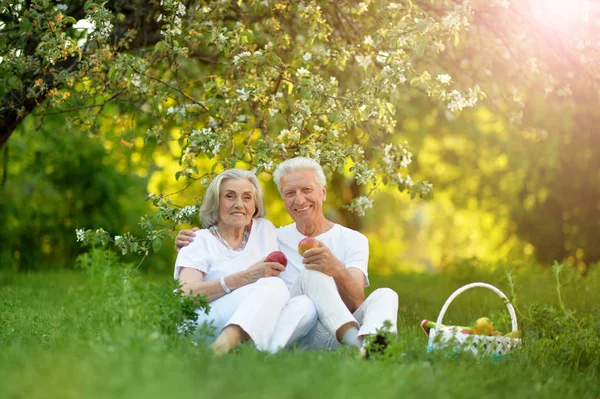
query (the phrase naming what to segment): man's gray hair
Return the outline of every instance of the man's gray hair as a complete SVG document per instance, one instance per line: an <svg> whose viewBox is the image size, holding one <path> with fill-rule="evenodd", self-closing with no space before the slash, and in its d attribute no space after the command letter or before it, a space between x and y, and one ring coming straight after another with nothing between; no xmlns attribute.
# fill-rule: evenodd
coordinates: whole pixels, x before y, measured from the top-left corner
<svg viewBox="0 0 600 399"><path fill-rule="evenodd" d="M287 174L302 170L309 170L314 171L317 182L321 187L325 187L326 183L326 177L322 167L316 160L304 157L295 157L282 162L276 169L273 174L273 178L280 193L281 193L281 178Z"/></svg>
<svg viewBox="0 0 600 399"><path fill-rule="evenodd" d="M200 208L199 215L204 228L217 224L219 215L219 203L221 186L224 181L230 179L238 180L242 179L246 179L253 185L254 191L255 206L256 210L252 218L264 217L267 213L264 205L262 188L255 174L249 171L241 169L228 169L216 176L209 185Z"/></svg>

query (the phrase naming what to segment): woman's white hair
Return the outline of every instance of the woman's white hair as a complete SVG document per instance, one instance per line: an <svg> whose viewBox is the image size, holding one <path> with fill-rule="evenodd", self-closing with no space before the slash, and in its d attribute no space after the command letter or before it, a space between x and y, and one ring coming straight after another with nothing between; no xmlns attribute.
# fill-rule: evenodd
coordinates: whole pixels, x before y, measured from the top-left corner
<svg viewBox="0 0 600 399"><path fill-rule="evenodd" d="M244 179L248 180L253 186L254 190L255 207L256 209L252 219L266 216L266 210L264 206L262 188L255 174L249 171L241 169L228 169L216 176L209 185L200 209L199 216L205 229L217 223L219 215L219 207L220 191L223 181L230 179L236 179L234 180Z"/></svg>
<svg viewBox="0 0 600 399"><path fill-rule="evenodd" d="M316 160L304 157L295 157L282 162L276 169L273 174L273 178L280 193L281 193L281 178L287 174L302 170L309 170L314 171L317 182L321 187L325 187L326 183L326 177L322 167Z"/></svg>

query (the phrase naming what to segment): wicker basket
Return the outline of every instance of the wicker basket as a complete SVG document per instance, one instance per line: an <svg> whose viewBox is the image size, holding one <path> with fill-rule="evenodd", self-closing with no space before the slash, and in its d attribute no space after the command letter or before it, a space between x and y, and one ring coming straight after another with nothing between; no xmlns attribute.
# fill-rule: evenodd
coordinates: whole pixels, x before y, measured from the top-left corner
<svg viewBox="0 0 600 399"><path fill-rule="evenodd" d="M504 302L509 312L512 323L512 332L518 331L517 318L513 307L508 298L497 288L489 284L476 282L464 286L458 289L447 299L442 308L436 321L436 326L430 330L429 336L428 351L443 348L451 348L456 351L461 351L470 352L476 355L495 354L501 355L511 353L521 342L521 338L514 338L503 336L489 336L466 334L461 332L459 328L451 326L437 327L442 325L443 318L448 308L454 299L463 292L472 288L479 287L486 288L496 293Z"/></svg>

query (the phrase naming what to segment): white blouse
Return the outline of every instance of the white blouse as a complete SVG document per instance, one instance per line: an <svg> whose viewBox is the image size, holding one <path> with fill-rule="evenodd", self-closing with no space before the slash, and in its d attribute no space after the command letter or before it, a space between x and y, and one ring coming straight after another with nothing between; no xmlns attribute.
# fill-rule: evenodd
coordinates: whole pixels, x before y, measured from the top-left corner
<svg viewBox="0 0 600 399"><path fill-rule="evenodd" d="M204 281L215 280L244 270L266 257L270 252L278 250L277 237L277 230L271 222L263 218L254 219L246 247L241 251L237 251L226 248L207 228L197 231L193 242L180 250L175 263L174 278L178 279L181 268L185 267L197 269L204 273Z"/></svg>

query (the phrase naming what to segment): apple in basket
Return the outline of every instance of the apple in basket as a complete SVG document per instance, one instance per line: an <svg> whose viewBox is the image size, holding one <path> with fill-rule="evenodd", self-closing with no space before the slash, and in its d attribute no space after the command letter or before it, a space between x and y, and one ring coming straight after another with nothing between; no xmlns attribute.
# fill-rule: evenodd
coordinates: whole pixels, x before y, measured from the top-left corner
<svg viewBox="0 0 600 399"><path fill-rule="evenodd" d="M283 252L279 251L273 251L265 258L265 262L273 262L278 263L286 267L288 262L287 258Z"/></svg>
<svg viewBox="0 0 600 399"><path fill-rule="evenodd" d="M486 317L478 318L473 327L473 333L476 335L492 336L496 334L492 321Z"/></svg>
<svg viewBox="0 0 600 399"><path fill-rule="evenodd" d="M310 249L320 247L320 243L313 237L306 237L299 242L298 248L298 252L303 256L304 252Z"/></svg>

